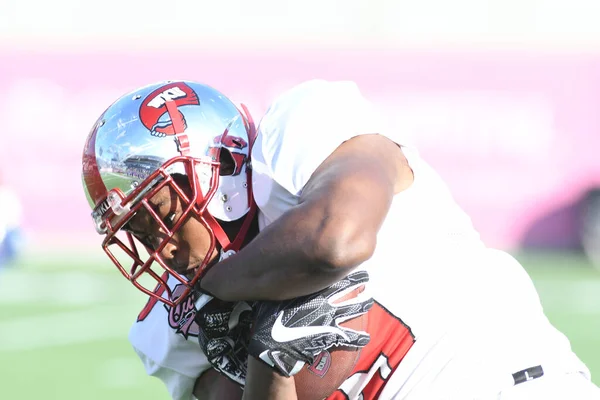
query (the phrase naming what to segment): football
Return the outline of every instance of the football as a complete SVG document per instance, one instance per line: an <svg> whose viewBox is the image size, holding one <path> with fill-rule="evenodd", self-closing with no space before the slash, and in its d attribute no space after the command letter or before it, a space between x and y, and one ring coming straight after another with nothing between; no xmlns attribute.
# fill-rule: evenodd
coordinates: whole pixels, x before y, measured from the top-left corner
<svg viewBox="0 0 600 400"><path fill-rule="evenodd" d="M320 354L312 365L306 366L298 373L294 375L298 400L320 400L324 399L334 392L351 374L360 356L360 349L345 347L336 347L325 351ZM339 325L356 330L366 330L368 321L368 313L344 322ZM338 302L355 297L365 289L361 287L339 299Z"/></svg>

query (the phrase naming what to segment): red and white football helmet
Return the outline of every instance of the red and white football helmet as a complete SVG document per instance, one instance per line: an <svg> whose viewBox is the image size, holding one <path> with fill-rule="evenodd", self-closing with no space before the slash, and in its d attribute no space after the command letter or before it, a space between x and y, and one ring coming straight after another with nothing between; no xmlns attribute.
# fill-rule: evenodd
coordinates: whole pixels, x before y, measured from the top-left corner
<svg viewBox="0 0 600 400"><path fill-rule="evenodd" d="M91 130L84 147L82 176L84 189L93 211L92 216L97 232L104 235L102 247L124 276L145 293L173 307L184 300L205 271L211 255L218 243L223 254L239 250L257 210L252 195L249 160L252 143L256 134L254 124L244 105L240 110L222 93L206 85L188 81L167 81L145 86L123 96L111 105L99 118ZM190 216L199 220L210 233L211 242L209 251L191 281L180 275L166 264L160 254L175 233ZM122 227L143 207L159 224L165 235L160 244L151 248L143 245ZM172 187L184 204L184 213L170 230L147 201L166 185ZM220 221L234 221L245 218L236 237L231 241L225 233ZM169 274L177 279L188 289L174 299L167 283ZM187 176L192 195L188 197L172 177L175 172ZM224 172L219 159L225 152L228 156L229 168ZM167 298L157 294L167 292Z"/></svg>

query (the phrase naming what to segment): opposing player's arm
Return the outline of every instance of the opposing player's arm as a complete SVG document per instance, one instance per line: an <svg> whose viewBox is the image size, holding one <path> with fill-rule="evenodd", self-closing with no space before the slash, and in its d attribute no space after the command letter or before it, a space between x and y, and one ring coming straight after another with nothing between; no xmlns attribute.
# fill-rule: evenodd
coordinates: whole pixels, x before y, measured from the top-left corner
<svg viewBox="0 0 600 400"><path fill-rule="evenodd" d="M219 298L230 301L245 300L283 300L305 295L324 288L338 281L358 265L371 257L375 248L377 234L390 206L394 195L409 186L412 181L412 173L399 146L384 136L370 134L355 137L343 143L318 167L302 190L299 204L289 210L265 229L239 253L221 262L218 267L210 269L201 282L201 287Z"/></svg>

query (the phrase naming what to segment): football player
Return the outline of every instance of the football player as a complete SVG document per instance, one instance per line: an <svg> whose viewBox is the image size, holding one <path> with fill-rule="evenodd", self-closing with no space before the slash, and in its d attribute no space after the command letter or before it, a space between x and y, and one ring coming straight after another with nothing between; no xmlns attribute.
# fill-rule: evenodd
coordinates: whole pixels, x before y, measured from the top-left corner
<svg viewBox="0 0 600 400"><path fill-rule="evenodd" d="M121 97L100 116L86 142L83 158L83 179L97 231L105 236L102 247L124 275L151 298L130 331L130 339L149 373L164 381L173 399L188 399L193 395L241 396L242 392L228 389L233 381L245 387L244 398L294 399L299 393L304 370L327 377L326 365L317 357L338 346L358 347L361 353L350 372L324 396L332 399L561 398L594 398L599 390L591 383L589 370L571 350L568 339L546 319L533 284L521 265L506 253L486 247L440 177L398 133L390 129L354 83L311 80L283 93L263 116L257 134L249 113L209 86L187 81L163 82L140 88ZM342 323L358 318L365 322L367 335ZM337 303L332 300L365 286L356 298Z"/></svg>
<svg viewBox="0 0 600 400"><path fill-rule="evenodd" d="M18 255L21 249L23 240L22 235L21 226L22 206L20 200L13 189L2 182L2 178L0 175L0 269L12 262Z"/></svg>

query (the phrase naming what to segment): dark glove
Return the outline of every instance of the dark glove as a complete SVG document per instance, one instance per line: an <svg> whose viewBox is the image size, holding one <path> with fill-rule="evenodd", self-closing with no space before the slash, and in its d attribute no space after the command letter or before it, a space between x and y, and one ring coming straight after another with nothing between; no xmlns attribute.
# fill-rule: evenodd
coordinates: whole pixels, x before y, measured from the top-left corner
<svg viewBox="0 0 600 400"><path fill-rule="evenodd" d="M244 386L246 377L248 353L247 347L250 337L252 318L252 308L247 302L226 302L216 299L211 299L197 311L195 319L200 328L198 338L200 346L213 368L240 385Z"/></svg>
<svg viewBox="0 0 600 400"><path fill-rule="evenodd" d="M317 293L283 302L259 302L255 304L253 332L248 349L249 354L269 365L282 375L288 377L297 373L306 364L311 365L321 352L334 346L345 346L361 348L369 343L371 337L368 333L343 327L338 324L368 312L374 301L363 292L354 298L333 304L337 300L368 282L369 278L367 271L358 271L352 273L337 283Z"/></svg>

